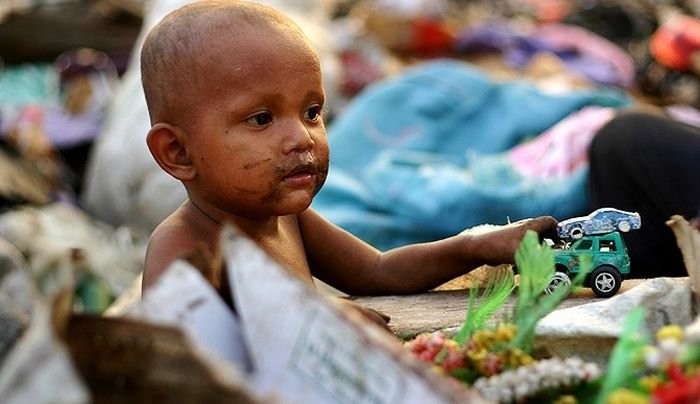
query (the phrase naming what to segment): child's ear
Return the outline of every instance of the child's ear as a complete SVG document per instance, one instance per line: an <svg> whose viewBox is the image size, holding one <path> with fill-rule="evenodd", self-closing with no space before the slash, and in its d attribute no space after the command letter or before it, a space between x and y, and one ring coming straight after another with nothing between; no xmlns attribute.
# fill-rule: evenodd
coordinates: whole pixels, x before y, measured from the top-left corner
<svg viewBox="0 0 700 404"><path fill-rule="evenodd" d="M186 145L186 134L179 128L167 123L156 123L150 130L147 136L147 145L152 155L160 167L172 176L182 181L192 180L196 173L195 168L188 155Z"/></svg>

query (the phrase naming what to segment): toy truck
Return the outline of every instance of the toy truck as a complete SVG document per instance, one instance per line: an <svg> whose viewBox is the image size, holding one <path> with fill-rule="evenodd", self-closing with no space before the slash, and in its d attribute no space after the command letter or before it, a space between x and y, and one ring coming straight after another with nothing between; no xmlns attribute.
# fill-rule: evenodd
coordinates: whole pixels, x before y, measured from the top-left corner
<svg viewBox="0 0 700 404"><path fill-rule="evenodd" d="M597 296L608 297L615 295L620 288L623 279L630 274L630 263L626 246L619 232L611 232L606 234L585 236L570 243L566 243L562 248L554 248L555 262L555 273L547 289L548 293L557 287L571 285L571 281L580 271L589 269L581 266L581 261L590 263L590 271L584 281L584 286L590 287Z"/></svg>

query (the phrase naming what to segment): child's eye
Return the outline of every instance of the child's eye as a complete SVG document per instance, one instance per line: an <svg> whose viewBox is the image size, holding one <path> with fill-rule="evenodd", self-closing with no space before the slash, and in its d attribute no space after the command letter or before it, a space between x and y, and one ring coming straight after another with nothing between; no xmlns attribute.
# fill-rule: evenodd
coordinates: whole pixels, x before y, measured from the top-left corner
<svg viewBox="0 0 700 404"><path fill-rule="evenodd" d="M254 115L248 118L247 117L246 123L247 122L251 124L259 126L263 126L268 124L272 122L272 115L268 112L262 112Z"/></svg>
<svg viewBox="0 0 700 404"><path fill-rule="evenodd" d="M322 107L318 105L317 105L308 109L305 113L305 119L306 119L313 122L317 121L321 116L322 112Z"/></svg>

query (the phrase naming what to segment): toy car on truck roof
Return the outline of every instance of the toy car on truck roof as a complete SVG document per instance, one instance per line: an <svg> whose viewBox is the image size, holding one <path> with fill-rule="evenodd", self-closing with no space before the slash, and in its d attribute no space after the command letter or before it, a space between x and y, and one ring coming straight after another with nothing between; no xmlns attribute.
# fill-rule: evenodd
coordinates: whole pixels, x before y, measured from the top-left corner
<svg viewBox="0 0 700 404"><path fill-rule="evenodd" d="M560 238L565 239L579 239L587 235L592 235L609 233L615 231L627 232L641 227L641 218L639 214L635 212L629 212L613 208L600 208L586 216L572 218L559 222L557 226L557 231Z"/></svg>

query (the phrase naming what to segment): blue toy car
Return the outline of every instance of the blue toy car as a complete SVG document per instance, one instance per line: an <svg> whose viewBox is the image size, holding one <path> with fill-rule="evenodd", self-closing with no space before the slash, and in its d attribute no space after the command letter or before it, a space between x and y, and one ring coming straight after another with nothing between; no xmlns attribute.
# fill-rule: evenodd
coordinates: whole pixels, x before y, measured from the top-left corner
<svg viewBox="0 0 700 404"><path fill-rule="evenodd" d="M580 239L584 236L609 233L615 231L627 232L641 227L641 218L639 214L635 212L629 212L613 208L600 208L586 216L572 218L559 222L557 228L559 237L563 239Z"/></svg>

